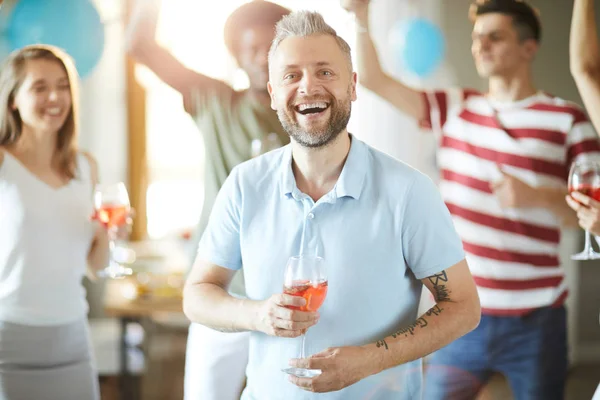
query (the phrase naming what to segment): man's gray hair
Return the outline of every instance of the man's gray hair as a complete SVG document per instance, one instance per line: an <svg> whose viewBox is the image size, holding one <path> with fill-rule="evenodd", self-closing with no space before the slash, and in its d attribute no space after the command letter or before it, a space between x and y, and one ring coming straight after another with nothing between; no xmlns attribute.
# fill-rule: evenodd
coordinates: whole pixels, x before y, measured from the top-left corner
<svg viewBox="0 0 600 400"><path fill-rule="evenodd" d="M320 13L304 10L293 12L283 17L276 25L276 34L271 46L268 57L270 66L272 58L280 43L285 39L291 37L306 37L314 35L328 35L334 37L339 47L347 58L349 71L352 71L352 65L351 50L349 45L344 39L337 35L337 32L329 25L325 21Z"/></svg>

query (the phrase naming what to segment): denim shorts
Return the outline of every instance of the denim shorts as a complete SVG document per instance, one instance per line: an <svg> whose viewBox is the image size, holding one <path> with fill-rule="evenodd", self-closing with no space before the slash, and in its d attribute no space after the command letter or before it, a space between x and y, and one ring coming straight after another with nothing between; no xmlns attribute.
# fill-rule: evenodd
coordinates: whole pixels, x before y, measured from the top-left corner
<svg viewBox="0 0 600 400"><path fill-rule="evenodd" d="M568 366L567 355L566 312L564 307L543 307L525 316L482 316L479 326L474 330L431 355L425 368L424 400L436 400L447 399L458 400L474 399L494 372L500 372L506 377L516 400L563 400Z"/></svg>

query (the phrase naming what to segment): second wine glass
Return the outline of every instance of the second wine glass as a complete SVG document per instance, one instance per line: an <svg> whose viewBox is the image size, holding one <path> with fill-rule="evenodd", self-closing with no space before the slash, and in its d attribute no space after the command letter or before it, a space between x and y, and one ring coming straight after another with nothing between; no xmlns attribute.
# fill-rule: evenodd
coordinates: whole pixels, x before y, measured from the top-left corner
<svg viewBox="0 0 600 400"><path fill-rule="evenodd" d="M115 260L115 250L117 237L119 229L126 224L130 211L130 205L128 193L124 183L120 182L119 183L106 185L100 184L96 186L94 196L94 203L96 211L96 216L99 221L107 226L108 232L110 257L108 266L97 273L101 277L120 278L133 274L131 268L125 267Z"/></svg>
<svg viewBox="0 0 600 400"><path fill-rule="evenodd" d="M288 260L286 268L284 280L284 293L295 296L302 296L306 301L306 305L299 307L289 306L288 308L297 310L314 312L318 310L325 300L328 288L328 281L326 273L325 262L323 258L318 256L301 255L292 257ZM313 377L319 375L322 371L302 368L297 368L292 367L283 369L283 372L300 377ZM302 336L302 341L300 358L305 358L305 351L306 331Z"/></svg>
<svg viewBox="0 0 600 400"><path fill-rule="evenodd" d="M569 193L577 191L600 202L600 163L593 161L579 161L572 164L569 175L568 184L568 189ZM600 253L594 251L591 241L590 231L586 230L585 237L585 245L583 251L570 257L574 260L591 260L600 258Z"/></svg>

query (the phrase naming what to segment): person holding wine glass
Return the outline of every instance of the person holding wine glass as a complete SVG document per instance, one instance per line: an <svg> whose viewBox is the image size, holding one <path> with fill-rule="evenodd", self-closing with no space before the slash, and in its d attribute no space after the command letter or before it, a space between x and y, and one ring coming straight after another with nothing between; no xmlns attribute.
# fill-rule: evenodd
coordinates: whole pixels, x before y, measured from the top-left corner
<svg viewBox="0 0 600 400"><path fill-rule="evenodd" d="M199 247L198 257L184 287L184 311L190 320L224 332L251 332L246 385L241 399L356 399L373 398L388 400L419 399L422 391L421 358L477 327L481 310L476 289L450 216L433 182L421 172L370 147L346 130L355 96L357 76L352 69L351 51L347 43L315 12L301 11L292 13L279 21L269 55L269 90L272 105L291 140L291 144L243 163L233 169L219 193ZM232 296L226 291L235 273L243 269L248 298L242 299ZM419 317L418 308L423 284L435 297L436 305Z"/></svg>
<svg viewBox="0 0 600 400"><path fill-rule="evenodd" d="M575 0L571 22L570 37L570 69L584 104L589 111L591 120L597 131L600 131L600 49L594 0ZM599 199L574 190L566 198L568 205L577 212L579 224L586 232L586 247L590 246L589 233L594 234L597 242L600 246L600 204ZM600 382L592 399L600 400Z"/></svg>
<svg viewBox="0 0 600 400"><path fill-rule="evenodd" d="M371 32L373 15L370 10L381 3L369 0L341 0L341 5L355 16L358 69L361 85L372 92L420 125L424 134L435 134L437 145L436 154L440 175L439 187L464 246L471 271L477 284L482 308L482 319L478 328L428 357L426 398L474 399L496 372L501 372L506 378L516 398L563 399L568 369L567 315L565 303L569 293L568 282L559 254L562 229L577 227L576 215L565 202L568 172L573 161L600 160L600 141L584 110L578 105L537 88L534 63L538 56L543 37L542 17L530 2L519 0L474 0L468 10L468 22L472 27L471 51L478 75L486 81L486 89L482 91L467 87L415 88L390 75L382 67Z"/></svg>
<svg viewBox="0 0 600 400"><path fill-rule="evenodd" d="M99 390L90 343L87 315L88 307L82 281L88 267L94 270L101 270L108 263L108 241L106 229L99 223L91 220L93 209L93 189L97 179L97 164L91 156L78 150L78 77L71 58L61 50L52 46L35 45L25 47L10 54L0 72L0 397L7 400L34 399L99 400Z"/></svg>
<svg viewBox="0 0 600 400"><path fill-rule="evenodd" d="M571 22L570 41L570 69L584 104L590 112L590 118L596 130L600 132L600 80L600 46L598 42L598 32L595 17L595 8L593 0L575 0ZM582 228L596 236L596 240L600 243L600 202L600 198L588 195L579 191L573 191L566 199L570 207L578 213L579 224Z"/></svg>
<svg viewBox="0 0 600 400"><path fill-rule="evenodd" d="M192 117L202 135L205 151L205 173L203 206L200 220L190 239L194 257L199 239L206 226L208 218L219 189L234 166L255 156L289 143L289 138L283 129L274 111L269 108L269 97L266 88L268 78L267 53L274 34L274 25L283 16L289 13L289 9L268 1L250 1L235 9L226 20L224 31L225 45L239 66L248 75L249 89L237 91L225 82L203 75L187 67L156 40L156 32L162 0L139 0L129 25L127 50L132 57L149 68L163 81L181 94L185 111ZM184 400L237 400L243 387L248 349L248 334L243 332L233 335L226 335L193 322L189 327L184 386ZM242 273L236 275L228 290L239 298L246 296ZM215 41L215 37L200 38L200 40Z"/></svg>

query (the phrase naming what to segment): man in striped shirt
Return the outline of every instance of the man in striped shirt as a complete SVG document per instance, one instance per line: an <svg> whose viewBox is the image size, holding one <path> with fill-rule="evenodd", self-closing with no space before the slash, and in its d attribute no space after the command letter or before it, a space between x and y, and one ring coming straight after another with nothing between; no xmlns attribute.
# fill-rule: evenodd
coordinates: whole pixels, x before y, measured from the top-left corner
<svg viewBox="0 0 600 400"><path fill-rule="evenodd" d="M448 398L473 399L495 370L507 377L516 399L562 399L567 367L566 320L564 304L568 289L557 253L561 226L572 226L577 220L565 201L567 175L571 163L582 158L600 158L600 147L595 133L583 110L574 104L536 89L532 77L531 66L540 43L541 26L536 12L525 2L513 0L479 1L471 6L470 17L474 23L472 49L478 73L489 80L488 93L464 89L455 89L426 92L417 91L395 80L382 71L369 32L368 0L343 0L342 5L357 16L358 73L360 83L433 131L438 139L437 159L441 174L440 190L463 242L470 268L478 287L483 315L478 328L432 355L426 381L427 399Z"/></svg>

